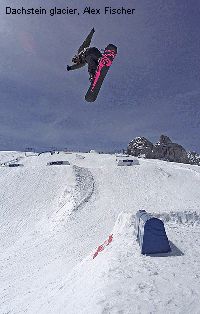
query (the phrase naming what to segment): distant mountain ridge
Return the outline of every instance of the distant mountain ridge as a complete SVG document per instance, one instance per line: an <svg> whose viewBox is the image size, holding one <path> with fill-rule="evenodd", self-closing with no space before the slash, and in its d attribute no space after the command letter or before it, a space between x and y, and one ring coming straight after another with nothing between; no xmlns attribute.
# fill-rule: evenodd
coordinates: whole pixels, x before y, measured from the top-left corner
<svg viewBox="0 0 200 314"><path fill-rule="evenodd" d="M199 165L200 167L200 155L195 152L188 152L180 145L176 143L173 143L169 137L165 135L161 135L159 141L154 144L144 137L137 137L131 141L128 145L127 149L127 153L134 156L139 157L150 159L157 159L180 163Z"/></svg>

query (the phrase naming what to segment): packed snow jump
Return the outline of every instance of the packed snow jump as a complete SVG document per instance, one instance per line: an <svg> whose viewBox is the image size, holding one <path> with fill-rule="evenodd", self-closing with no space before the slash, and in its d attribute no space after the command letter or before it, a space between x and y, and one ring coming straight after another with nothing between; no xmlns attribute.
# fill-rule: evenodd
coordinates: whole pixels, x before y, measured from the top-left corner
<svg viewBox="0 0 200 314"><path fill-rule="evenodd" d="M91 40L95 31L94 27L79 48L77 53L72 59L73 65L67 65L67 71L78 69L88 64L89 80L91 84L85 96L85 100L89 102L94 102L97 97L102 84L107 73L117 53L117 48L114 44L109 44L105 49L103 53L96 47L90 47Z"/></svg>

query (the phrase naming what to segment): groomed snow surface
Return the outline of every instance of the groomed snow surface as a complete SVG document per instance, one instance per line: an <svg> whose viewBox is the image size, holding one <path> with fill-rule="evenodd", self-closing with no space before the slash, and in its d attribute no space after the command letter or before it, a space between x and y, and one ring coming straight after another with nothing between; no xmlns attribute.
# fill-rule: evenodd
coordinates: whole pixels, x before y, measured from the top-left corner
<svg viewBox="0 0 200 314"><path fill-rule="evenodd" d="M0 313L35 313L97 314L116 313L122 314L155 313L200 313L200 167L153 160L138 159L138 163L129 167L117 166L116 155L91 153L51 154L47 152L39 155L20 152L0 152L0 308ZM135 214L141 208L163 220L172 251L168 254L149 256L141 255L134 228ZM112 241L93 259L98 247L108 239L112 235ZM68 161L70 165L58 165L46 166L51 161ZM22 165L17 167L9 167L10 162Z"/></svg>

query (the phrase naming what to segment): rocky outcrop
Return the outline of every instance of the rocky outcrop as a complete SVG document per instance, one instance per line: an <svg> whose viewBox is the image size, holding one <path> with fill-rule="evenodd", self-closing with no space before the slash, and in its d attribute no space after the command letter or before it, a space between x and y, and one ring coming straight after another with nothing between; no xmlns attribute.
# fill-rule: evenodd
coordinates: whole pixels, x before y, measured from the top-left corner
<svg viewBox="0 0 200 314"><path fill-rule="evenodd" d="M127 149L127 153L130 155L142 157L149 158L153 158L153 144L144 137L136 137L135 139L130 142Z"/></svg>
<svg viewBox="0 0 200 314"><path fill-rule="evenodd" d="M188 157L190 165L191 164L200 166L200 155L198 153L194 152L188 152Z"/></svg>
<svg viewBox="0 0 200 314"><path fill-rule="evenodd" d="M180 145L171 141L170 138L164 135L161 135L159 142L155 144L154 149L154 158L158 159L162 159L173 162L188 163L189 163L189 161L187 153L185 149Z"/></svg>
<svg viewBox="0 0 200 314"><path fill-rule="evenodd" d="M154 145L148 140L146 138L142 137L138 137L131 141L128 146L127 151L127 153L134 156L147 158L154 159L159 159L173 162L184 163L190 163L190 161L188 157L188 154L184 148L180 145L176 143L173 143L169 137L165 135L161 135L159 141Z"/></svg>

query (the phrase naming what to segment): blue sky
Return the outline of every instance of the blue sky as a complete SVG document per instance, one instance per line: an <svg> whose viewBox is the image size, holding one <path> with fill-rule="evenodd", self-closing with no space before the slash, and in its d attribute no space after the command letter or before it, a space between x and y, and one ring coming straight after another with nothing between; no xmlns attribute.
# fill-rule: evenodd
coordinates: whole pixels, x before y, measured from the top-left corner
<svg viewBox="0 0 200 314"><path fill-rule="evenodd" d="M85 151L92 149L104 151L126 148L130 140L137 136L144 136L155 143L161 134L166 134L174 141L182 145L188 150L200 151L200 108L199 104L200 94L200 41L199 37L200 19L200 4L198 0L168 1L164 0L112 1L96 1L31 0L15 1L1 0L0 7L0 111L0 150L23 150L28 147L39 149L51 147L64 148ZM118 46L118 54L105 80L96 103L85 103L84 97L89 85L87 68L69 72L65 70L72 57L93 26L96 31L91 45L103 49L109 42ZM15 8L45 8L47 12L51 8L78 8L80 15L51 16L47 15L5 15L6 5ZM104 6L132 8L136 9L133 15L104 15L103 10ZM82 10L87 6L102 9L101 15L81 15Z"/></svg>

